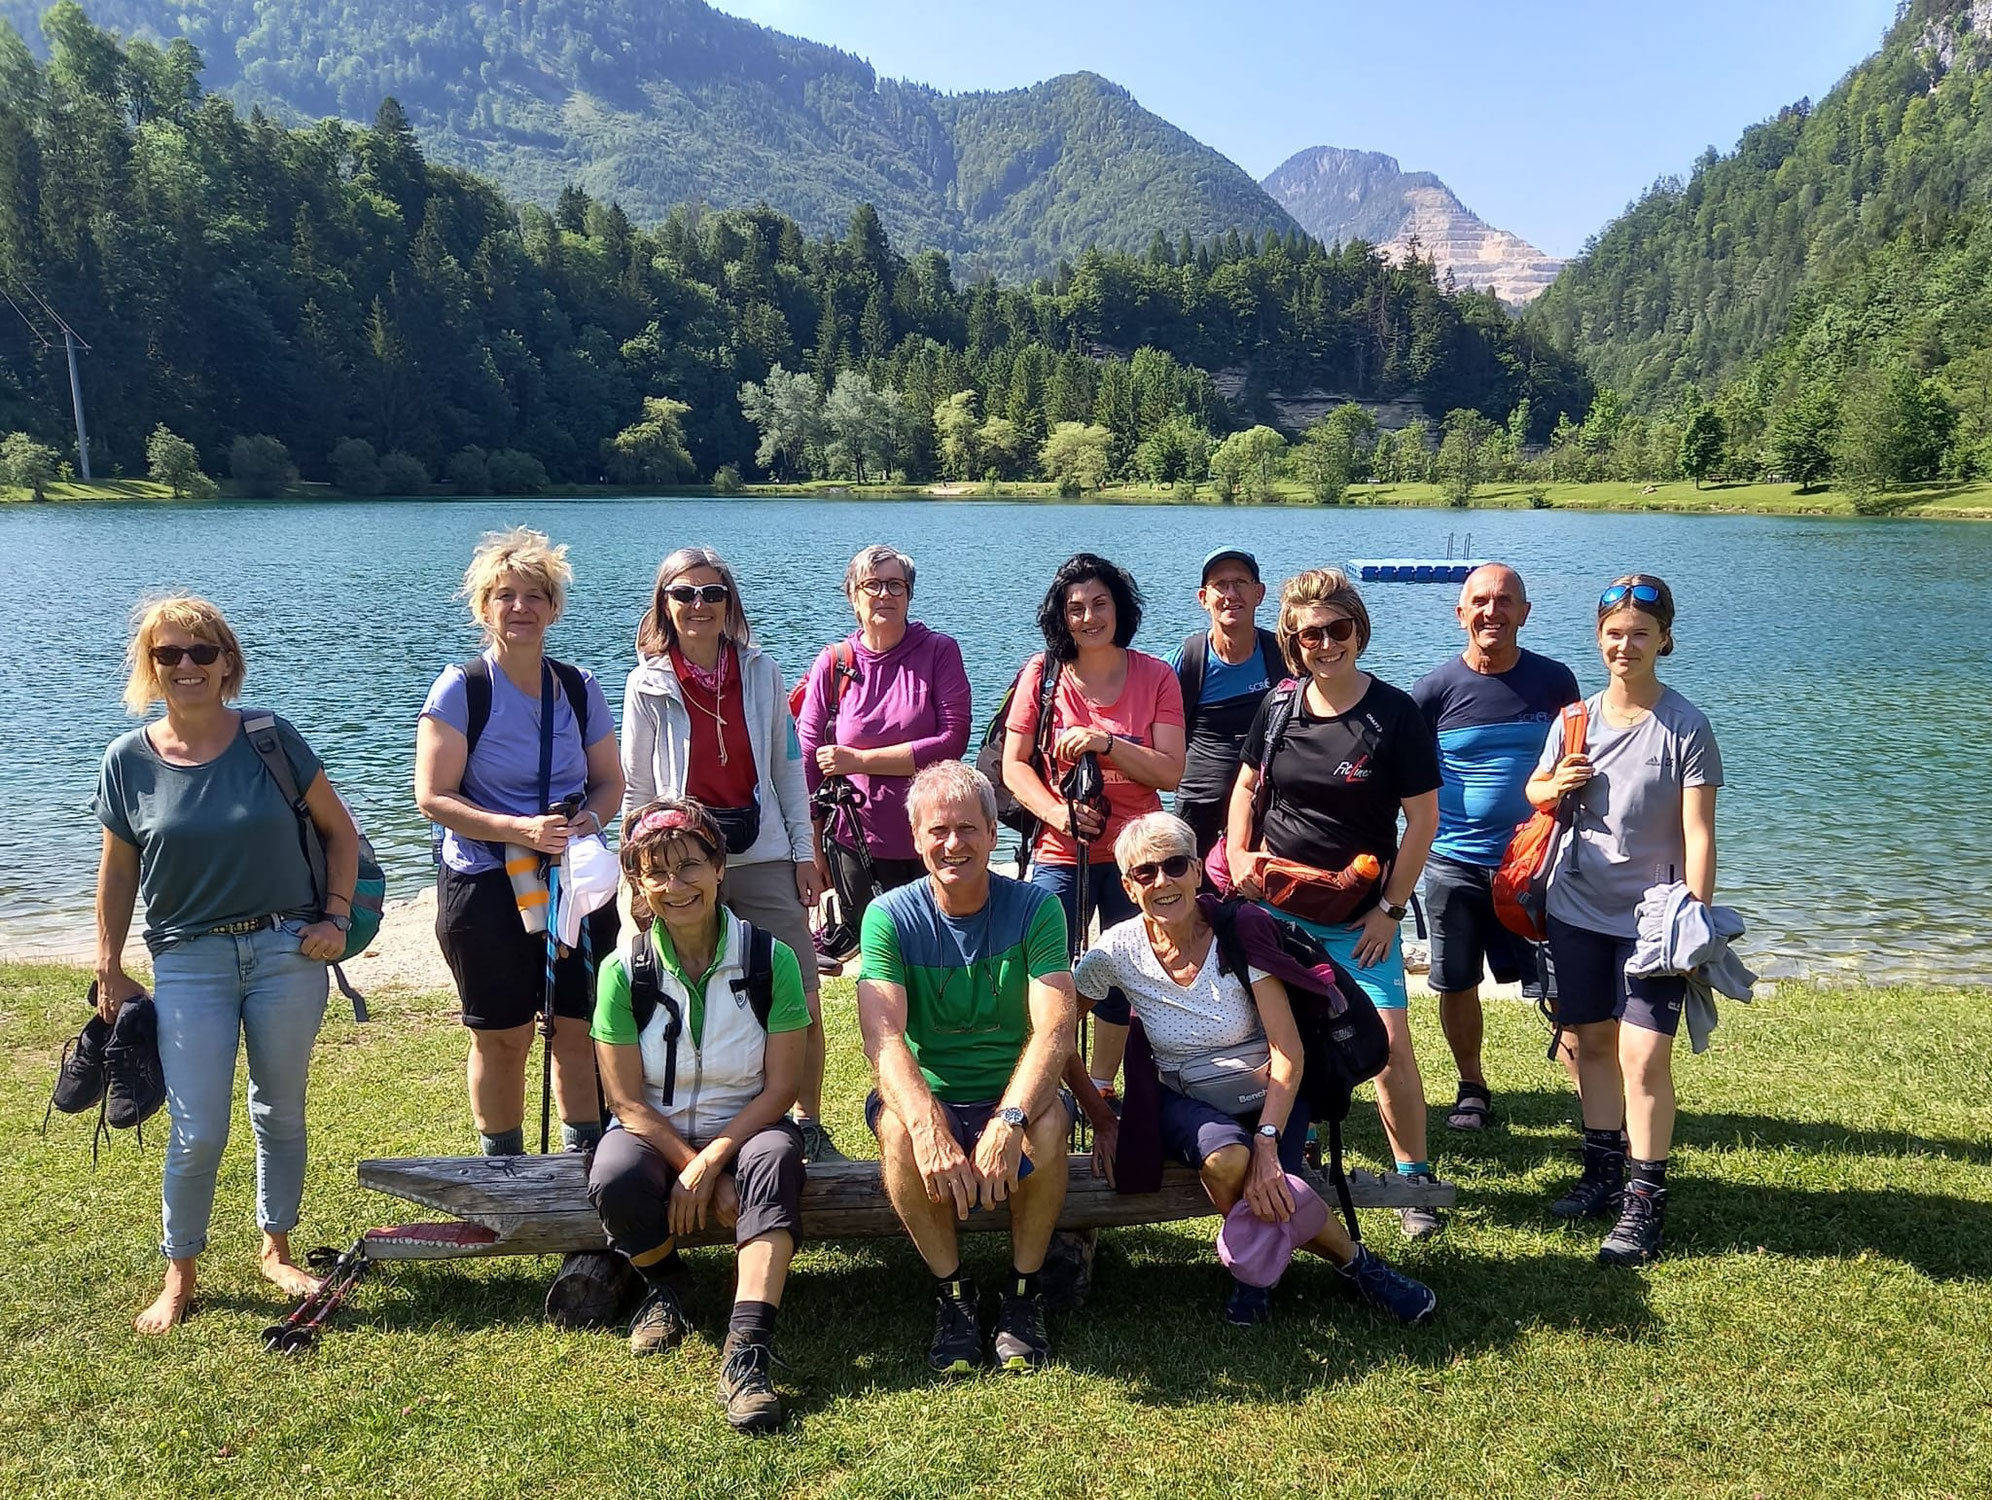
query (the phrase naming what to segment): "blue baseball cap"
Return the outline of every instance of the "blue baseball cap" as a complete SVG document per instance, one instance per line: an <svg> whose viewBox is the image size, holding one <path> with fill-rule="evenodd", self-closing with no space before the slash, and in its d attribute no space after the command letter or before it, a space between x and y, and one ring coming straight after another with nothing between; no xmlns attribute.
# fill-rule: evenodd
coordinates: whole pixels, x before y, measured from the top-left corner
<svg viewBox="0 0 1992 1500"><path fill-rule="evenodd" d="M1260 571L1255 557L1250 552L1234 548L1221 548L1209 553L1203 560L1200 576L1200 584L1207 580L1211 569L1219 563L1227 560L1240 562L1246 567L1255 583L1262 581Z"/></svg>

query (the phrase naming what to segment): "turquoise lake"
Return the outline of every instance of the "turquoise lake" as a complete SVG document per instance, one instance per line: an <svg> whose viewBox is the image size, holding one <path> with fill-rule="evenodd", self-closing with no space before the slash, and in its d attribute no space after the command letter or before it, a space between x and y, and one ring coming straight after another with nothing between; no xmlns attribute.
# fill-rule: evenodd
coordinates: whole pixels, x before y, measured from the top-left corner
<svg viewBox="0 0 1992 1500"><path fill-rule="evenodd" d="M1992 983L1982 928L1992 904L1992 774L1985 750L1992 526L1789 518L1505 512L656 498L643 500L0 506L0 554L13 559L11 663L0 698L0 948L86 949L100 830L88 807L103 746L131 723L119 704L128 613L143 594L185 588L214 598L241 634L250 669L245 699L289 716L316 747L385 859L392 897L412 894L429 876L429 838L411 797L414 717L438 669L475 653L478 638L454 592L480 533L527 522L570 544L578 582L551 649L597 672L616 713L657 559L680 544L712 544L734 564L756 632L791 677L852 621L838 588L849 556L867 542L890 542L917 561L916 617L961 639L982 722L1037 637L1032 617L1050 571L1073 550L1099 550L1135 572L1150 606L1136 646L1164 655L1194 623L1197 560L1218 544L1253 549L1271 585L1300 568L1368 556L1471 553L1516 564L1536 604L1524 644L1571 663L1588 693L1604 681L1590 629L1598 588L1637 568L1665 575L1679 596L1678 649L1661 674L1712 717L1729 777L1719 803L1719 894L1749 920L1743 951L1765 973ZM1364 665L1401 687L1460 648L1450 585L1367 585L1376 632Z"/></svg>

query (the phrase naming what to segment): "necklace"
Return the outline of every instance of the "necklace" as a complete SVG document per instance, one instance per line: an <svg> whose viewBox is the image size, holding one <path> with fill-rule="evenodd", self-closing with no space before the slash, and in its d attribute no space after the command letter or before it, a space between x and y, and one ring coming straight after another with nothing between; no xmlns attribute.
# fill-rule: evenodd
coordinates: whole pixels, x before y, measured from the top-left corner
<svg viewBox="0 0 1992 1500"><path fill-rule="evenodd" d="M719 763L723 768L730 763L726 734L727 722L721 708L728 669L728 653L723 643L714 669L708 672L680 654L678 664L685 701L714 720L719 749ZM709 706L692 695L694 686L712 694L713 704Z"/></svg>

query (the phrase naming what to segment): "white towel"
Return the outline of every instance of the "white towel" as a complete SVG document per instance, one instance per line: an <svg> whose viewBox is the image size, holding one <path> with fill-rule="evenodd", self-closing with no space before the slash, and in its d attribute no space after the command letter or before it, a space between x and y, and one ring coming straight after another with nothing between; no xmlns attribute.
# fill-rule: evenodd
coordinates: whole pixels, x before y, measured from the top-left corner
<svg viewBox="0 0 1992 1500"><path fill-rule="evenodd" d="M571 949L579 946L583 918L615 900L621 872L619 862L600 835L570 840L561 858L556 919L556 938L561 945Z"/></svg>

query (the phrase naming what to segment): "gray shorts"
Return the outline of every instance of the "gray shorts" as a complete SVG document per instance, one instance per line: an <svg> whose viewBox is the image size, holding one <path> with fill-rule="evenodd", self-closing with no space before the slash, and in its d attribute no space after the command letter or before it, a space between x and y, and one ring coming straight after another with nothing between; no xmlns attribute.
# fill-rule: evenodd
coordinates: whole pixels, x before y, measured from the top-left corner
<svg viewBox="0 0 1992 1500"><path fill-rule="evenodd" d="M816 994L821 987L808 920L795 886L795 864L786 859L727 865L721 891L722 903L737 915L788 944L799 960L805 993Z"/></svg>
<svg viewBox="0 0 1992 1500"><path fill-rule="evenodd" d="M1437 992L1461 992L1478 988L1485 968L1499 984L1519 981L1526 987L1536 984L1539 975L1533 945L1508 931L1496 916L1491 890L1493 869L1460 863L1435 856L1428 861L1423 875L1422 894L1429 929L1430 949L1429 987Z"/></svg>

